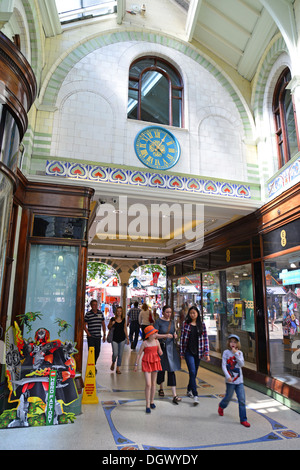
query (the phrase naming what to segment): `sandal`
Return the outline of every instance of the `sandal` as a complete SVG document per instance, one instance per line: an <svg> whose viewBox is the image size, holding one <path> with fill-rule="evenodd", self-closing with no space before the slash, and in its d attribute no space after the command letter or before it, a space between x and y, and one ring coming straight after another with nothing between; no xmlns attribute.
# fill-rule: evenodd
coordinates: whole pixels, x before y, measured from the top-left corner
<svg viewBox="0 0 300 470"><path fill-rule="evenodd" d="M164 397L165 395L163 389L159 389L158 394L160 397Z"/></svg>
<svg viewBox="0 0 300 470"><path fill-rule="evenodd" d="M174 396L172 401L173 401L174 404L178 405L181 400L182 402L182 399L180 397L176 396Z"/></svg>

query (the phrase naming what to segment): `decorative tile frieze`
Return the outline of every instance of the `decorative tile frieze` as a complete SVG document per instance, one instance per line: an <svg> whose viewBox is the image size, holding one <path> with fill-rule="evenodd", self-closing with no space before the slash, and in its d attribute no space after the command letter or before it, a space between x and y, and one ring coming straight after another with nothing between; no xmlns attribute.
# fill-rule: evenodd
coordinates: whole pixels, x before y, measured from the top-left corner
<svg viewBox="0 0 300 470"><path fill-rule="evenodd" d="M279 173L267 183L267 197L272 198L279 195L282 192L288 189L292 185L300 181L300 157L299 157L289 163L288 166L285 166L280 173Z"/></svg>
<svg viewBox="0 0 300 470"><path fill-rule="evenodd" d="M158 188L171 190L197 193L238 198L243 199L251 199L251 188L246 184L241 184L228 181L221 181L192 177L160 173L152 173L139 170L135 170L120 168L113 168L102 166L97 166L81 163L62 162L57 160L52 160L46 162L46 175L51 176L62 177L93 182L97 182L133 186L140 186L152 188Z"/></svg>

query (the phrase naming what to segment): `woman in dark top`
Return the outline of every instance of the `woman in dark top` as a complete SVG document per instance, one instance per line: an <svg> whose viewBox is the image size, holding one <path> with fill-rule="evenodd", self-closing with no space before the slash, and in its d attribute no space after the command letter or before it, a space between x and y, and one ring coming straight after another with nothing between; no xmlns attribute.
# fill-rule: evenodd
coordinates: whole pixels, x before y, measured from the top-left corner
<svg viewBox="0 0 300 470"><path fill-rule="evenodd" d="M187 389L187 394L189 397L194 398L194 405L199 404L196 380L197 373L201 358L205 357L208 361L210 360L209 353L209 344L205 324L202 320L199 310L193 305L189 310L182 329L180 345L180 350L181 356L185 358L189 372L189 381Z"/></svg>
<svg viewBox="0 0 300 470"><path fill-rule="evenodd" d="M161 357L160 356L161 362L162 370L157 373L157 383L160 387L158 392L160 397L164 396L163 384L165 376L165 372L167 372L168 380L167 385L172 388L173 402L177 406L182 399L177 395L176 388L176 380L175 371L180 370L180 358L173 340L177 338L171 307L165 304L162 311L162 317L155 320L154 328L158 330L157 340L160 340L163 353Z"/></svg>
<svg viewBox="0 0 300 470"><path fill-rule="evenodd" d="M128 346L129 342L127 327L122 307L118 306L116 310L115 317L112 317L108 325L108 329L114 328L113 334L112 349L112 359L111 370L114 370L115 363L117 358L117 362L116 373L121 375L120 367L122 362L122 358L125 344L126 340Z"/></svg>

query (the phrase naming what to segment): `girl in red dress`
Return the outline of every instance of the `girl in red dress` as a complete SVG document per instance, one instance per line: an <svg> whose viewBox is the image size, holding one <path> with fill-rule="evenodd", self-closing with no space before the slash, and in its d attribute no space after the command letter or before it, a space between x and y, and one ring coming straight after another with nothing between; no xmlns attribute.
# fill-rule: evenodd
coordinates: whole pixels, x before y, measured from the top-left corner
<svg viewBox="0 0 300 470"><path fill-rule="evenodd" d="M145 385L146 407L146 413L151 413L151 409L155 409L156 405L154 403L154 397L156 389L156 384L157 372L162 369L159 355L160 357L163 353L160 346L160 342L156 339L158 331L152 326L154 325L150 325L145 328L144 332L145 336L145 340L142 344L138 354L137 359L134 370L136 373L139 361L143 353L142 364L142 370L145 376Z"/></svg>

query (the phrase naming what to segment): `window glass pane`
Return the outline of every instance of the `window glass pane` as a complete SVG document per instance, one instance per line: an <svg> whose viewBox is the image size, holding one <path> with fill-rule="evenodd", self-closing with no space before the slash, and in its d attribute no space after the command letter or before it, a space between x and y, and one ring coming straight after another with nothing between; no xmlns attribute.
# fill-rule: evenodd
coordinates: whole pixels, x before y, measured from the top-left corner
<svg viewBox="0 0 300 470"><path fill-rule="evenodd" d="M132 81L129 82L128 101L128 108L127 110L128 118L135 119L137 119L138 105L138 82Z"/></svg>
<svg viewBox="0 0 300 470"><path fill-rule="evenodd" d="M87 220L80 218L61 217L49 216L43 216L35 215L34 220L33 231L32 236L55 238L76 239L85 239L86 235L86 230Z"/></svg>
<svg viewBox="0 0 300 470"><path fill-rule="evenodd" d="M87 7L101 4L102 3L106 3L107 1L108 0L103 0L102 2L98 0L82 0L82 3L83 7Z"/></svg>
<svg viewBox="0 0 300 470"><path fill-rule="evenodd" d="M81 1L79 0L56 0L56 4L58 12L59 13L60 13L66 12L78 9L82 8L81 7Z"/></svg>
<svg viewBox="0 0 300 470"><path fill-rule="evenodd" d="M110 14L115 12L117 8L117 1L110 0L95 1L97 0L56 0L56 4L60 19L61 22L64 23L81 19L85 17L95 17L103 15Z"/></svg>
<svg viewBox="0 0 300 470"><path fill-rule="evenodd" d="M299 352L300 326L300 252L299 251L270 260L265 263L265 267L267 298L267 305L269 332L270 361L271 373L272 376L291 384L295 387L300 388L300 375Z"/></svg>
<svg viewBox="0 0 300 470"><path fill-rule="evenodd" d="M173 123L172 121L173 126L180 127L181 127L181 100L175 99L173 99L172 104L173 102L172 109L172 115Z"/></svg>
<svg viewBox="0 0 300 470"><path fill-rule="evenodd" d="M4 269L5 265L6 252L7 240L7 236L9 225L9 220L11 212L13 196L13 189L11 181L0 171L0 233L0 293L2 286Z"/></svg>
<svg viewBox="0 0 300 470"><path fill-rule="evenodd" d="M174 282L173 283L174 305L173 305L175 321L177 336L178 334L177 342L179 346L180 343L180 338L181 328L187 314L188 310L190 306L194 305L198 307L199 311L201 311L201 278L200 274L192 274L181 278Z"/></svg>
<svg viewBox="0 0 300 470"><path fill-rule="evenodd" d="M284 166L285 163L284 152L283 142L281 140L281 143L279 145L279 150L280 158L281 166Z"/></svg>
<svg viewBox="0 0 300 470"><path fill-rule="evenodd" d="M286 114L286 122L287 132L290 149L290 153L291 157L296 153L298 152L297 136L294 116L294 112L292 98L290 91L291 90L286 90L285 95L284 105Z"/></svg>
<svg viewBox="0 0 300 470"><path fill-rule="evenodd" d="M139 60L131 66L129 74L129 91L128 110L127 114L128 118L139 119L146 121L175 126L182 127L182 118L181 114L182 110L182 87L180 75L172 67L162 60L154 57L147 57ZM141 102L139 103L139 98L132 88L138 88L138 80L142 81L141 98ZM172 101L170 104L170 90L172 86Z"/></svg>
<svg viewBox="0 0 300 470"><path fill-rule="evenodd" d="M207 329L209 338L211 355L221 357L226 346L228 334L232 333L240 336L242 350L245 360L245 366L254 369L256 365L255 327L254 316L254 307L251 264L229 268L225 270L210 272L203 274L203 309L205 322Z"/></svg>
<svg viewBox="0 0 300 470"><path fill-rule="evenodd" d="M75 315L77 280L78 260L78 247L59 246L51 245L31 245L27 293L25 312L38 312L39 314L33 322L31 321L24 324L24 338L34 337L37 328L46 328L50 333L51 340L59 339L63 341L69 340L74 342L75 322Z"/></svg>
<svg viewBox="0 0 300 470"><path fill-rule="evenodd" d="M179 77L176 71L167 64L162 62L158 62L158 66L159 66L165 70L168 74L169 75L173 86L181 86L180 78Z"/></svg>
<svg viewBox="0 0 300 470"><path fill-rule="evenodd" d="M1 114L3 118L1 124L4 128L2 136L0 154L0 160L9 168L13 171L16 171L18 165L19 153L19 149L20 137L18 128L14 118L7 110Z"/></svg>
<svg viewBox="0 0 300 470"><path fill-rule="evenodd" d="M130 69L130 77L132 77L139 78L144 69L145 69L149 67L154 66L154 59L148 58L146 59L144 59L140 60L133 65Z"/></svg>
<svg viewBox="0 0 300 470"><path fill-rule="evenodd" d="M141 111L141 120L165 124L169 124L169 85L167 80L161 73L149 71L142 75L142 87L141 94L142 92Z"/></svg>

